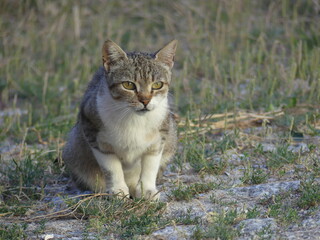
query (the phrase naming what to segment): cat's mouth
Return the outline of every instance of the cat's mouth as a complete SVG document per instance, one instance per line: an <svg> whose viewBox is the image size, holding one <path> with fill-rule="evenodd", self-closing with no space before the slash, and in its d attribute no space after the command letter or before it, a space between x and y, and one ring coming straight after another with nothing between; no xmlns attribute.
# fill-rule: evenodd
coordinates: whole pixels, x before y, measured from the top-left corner
<svg viewBox="0 0 320 240"><path fill-rule="evenodd" d="M151 111L149 109L145 108L142 109L137 111L137 112L141 113L145 113Z"/></svg>
<svg viewBox="0 0 320 240"><path fill-rule="evenodd" d="M142 115L147 114L145 113L152 111L146 107L145 107L141 109L136 109L136 113L140 115Z"/></svg>

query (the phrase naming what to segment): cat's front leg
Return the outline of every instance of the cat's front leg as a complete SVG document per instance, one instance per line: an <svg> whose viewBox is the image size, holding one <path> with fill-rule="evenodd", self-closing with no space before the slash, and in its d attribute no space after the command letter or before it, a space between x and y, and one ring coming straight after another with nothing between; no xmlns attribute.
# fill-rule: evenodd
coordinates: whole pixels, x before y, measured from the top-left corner
<svg viewBox="0 0 320 240"><path fill-rule="evenodd" d="M157 200L160 198L160 194L157 189L156 186L156 180L161 160L162 156L162 150L160 151L145 154L142 158L141 165L141 173L139 182L136 188L136 197L141 198L143 197L147 199L153 200Z"/></svg>
<svg viewBox="0 0 320 240"><path fill-rule="evenodd" d="M129 197L129 189L125 181L124 175L121 162L119 158L114 154L105 154L96 149L92 148L92 150L97 161L100 166L106 174L107 180L107 187L106 191L111 193L113 194L117 194L123 196Z"/></svg>

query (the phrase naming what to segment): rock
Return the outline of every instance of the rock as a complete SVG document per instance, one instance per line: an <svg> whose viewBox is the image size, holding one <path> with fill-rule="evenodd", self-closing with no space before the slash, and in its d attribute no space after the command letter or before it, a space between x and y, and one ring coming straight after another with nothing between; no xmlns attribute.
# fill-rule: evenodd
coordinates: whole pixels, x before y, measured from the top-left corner
<svg viewBox="0 0 320 240"><path fill-rule="evenodd" d="M263 219L247 219L240 222L237 226L239 230L240 234L240 238L238 238L242 240L249 239L277 239L275 238L277 231L277 226L276 221L272 218L267 218Z"/></svg>
<svg viewBox="0 0 320 240"><path fill-rule="evenodd" d="M276 146L273 144L265 143L260 144L262 145L262 148L264 152L275 152L276 150Z"/></svg>
<svg viewBox="0 0 320 240"><path fill-rule="evenodd" d="M43 237L48 236L52 236L53 234L53 239L59 239L74 240L83 239L84 223L84 222L77 220L52 220L45 223L45 233L41 236ZM33 223L28 225L27 232L33 233L39 226L37 224ZM39 239L39 235L32 236L32 234L28 235L30 236L31 235L30 239Z"/></svg>
<svg viewBox="0 0 320 240"><path fill-rule="evenodd" d="M183 240L190 239L190 238L193 233L195 227L194 225L190 225L188 226L169 226L163 229L157 231L153 233L148 237L145 239L149 239L166 240Z"/></svg>
<svg viewBox="0 0 320 240"><path fill-rule="evenodd" d="M319 212L311 217L306 218L308 219L303 220L301 224L303 227L310 228L316 228L318 227L320 232L320 210L317 211Z"/></svg>
<svg viewBox="0 0 320 240"><path fill-rule="evenodd" d="M230 162L234 162L238 163L241 162L244 157L245 157L244 154L238 153L235 149L231 149L226 151L225 150L225 154L224 152L223 158L228 160Z"/></svg>
<svg viewBox="0 0 320 240"><path fill-rule="evenodd" d="M305 230L291 231L281 234L281 238L280 239L294 240L299 239L311 240L320 239L320 231L319 227L316 229L313 230L315 231Z"/></svg>
<svg viewBox="0 0 320 240"><path fill-rule="evenodd" d="M294 153L304 153L309 152L309 149L307 144L305 143L297 143L299 144L291 145L288 147L288 151L290 151Z"/></svg>
<svg viewBox="0 0 320 240"><path fill-rule="evenodd" d="M239 195L261 199L262 198L269 197L273 195L277 194L282 191L285 191L294 190L298 189L300 185L300 181L293 181L289 182L276 182L264 184L248 186L249 187L237 187L229 190L233 193Z"/></svg>
<svg viewBox="0 0 320 240"><path fill-rule="evenodd" d="M42 239L46 240L53 239L54 239L54 234L47 234L43 236L42 235Z"/></svg>

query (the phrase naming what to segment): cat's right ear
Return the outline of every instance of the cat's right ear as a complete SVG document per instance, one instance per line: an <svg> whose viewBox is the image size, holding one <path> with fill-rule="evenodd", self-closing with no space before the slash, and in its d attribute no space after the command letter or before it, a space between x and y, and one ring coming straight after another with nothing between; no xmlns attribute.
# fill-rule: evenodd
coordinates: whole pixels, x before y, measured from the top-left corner
<svg viewBox="0 0 320 240"><path fill-rule="evenodd" d="M108 72L110 68L118 63L127 59L127 55L126 54L117 44L110 40L106 40L103 46L102 53L102 55L103 65Z"/></svg>

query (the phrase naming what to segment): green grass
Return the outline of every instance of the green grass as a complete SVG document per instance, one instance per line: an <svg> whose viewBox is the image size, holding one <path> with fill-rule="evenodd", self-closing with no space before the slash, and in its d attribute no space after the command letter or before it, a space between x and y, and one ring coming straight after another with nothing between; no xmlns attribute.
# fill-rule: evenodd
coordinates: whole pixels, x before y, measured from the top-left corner
<svg viewBox="0 0 320 240"><path fill-rule="evenodd" d="M211 183L196 183L189 185L185 185L179 184L177 188L173 189L169 195L169 198L179 201L184 200L189 201L195 197L197 195L201 193L204 193L214 189L217 188L218 184L213 182L209 182Z"/></svg>
<svg viewBox="0 0 320 240"><path fill-rule="evenodd" d="M246 168L244 172L244 176L241 179L244 184L259 184L263 183L267 180L268 176L268 174L262 169L255 169L250 166Z"/></svg>
<svg viewBox="0 0 320 240"><path fill-rule="evenodd" d="M271 168L279 168L287 164L294 164L297 160L299 157L300 156L296 154L291 151L288 150L288 146L290 145L279 145L276 149L276 151L269 153L267 157L268 157L268 166Z"/></svg>
<svg viewBox="0 0 320 240"><path fill-rule="evenodd" d="M4 171L0 171L0 173L6 176L7 181L6 188L1 191L3 191L3 195L7 201L11 201L15 202L14 198L15 199L24 200L28 200L32 199L37 200L41 199L44 195L44 188L49 181L50 177L47 175L49 170L54 174L53 160L52 156L52 152L48 152L41 150L32 150L26 149L21 152L21 157L12 158L10 163Z"/></svg>
<svg viewBox="0 0 320 240"><path fill-rule="evenodd" d="M101 237L106 236L109 234L114 234L122 239L132 239L133 236L138 235L144 235L156 230L168 224L170 220L162 216L166 205L161 202L151 203L145 200L134 200L120 199L115 197L94 195L89 195L82 198L66 199L67 205L75 210L74 214L83 219L87 219L88 223L86 227L86 232L95 232L97 236Z"/></svg>
<svg viewBox="0 0 320 240"><path fill-rule="evenodd" d="M22 226L18 225L19 224L6 225L1 223L0 226L0 239L10 239L14 240L23 239L27 237L27 235L25 232L26 225Z"/></svg>
<svg viewBox="0 0 320 240"><path fill-rule="evenodd" d="M137 235L147 235L156 230L163 228L168 225L173 221L177 224L182 224L189 225L199 223L199 218L191 216L190 210L185 214L175 218L162 215L166 209L166 204L162 202L152 202L142 199L137 199L133 200L127 199L120 199L115 197L94 195L88 195L81 198L66 199L65 201L70 208L74 209L73 214L82 219L88 219L88 224L86 228L87 233L91 232L95 232L97 237L104 237L113 234L121 239L130 239Z"/></svg>
<svg viewBox="0 0 320 240"><path fill-rule="evenodd" d="M240 166L244 167L238 183L249 185L265 183L271 178L284 179L293 171L292 178L302 180L301 188L295 194L296 199L286 207L281 201L289 201L287 197L262 205L269 208L268 216L275 217L288 224L298 221L302 211L310 212L319 205L319 185L312 179L320 176L319 148L320 100L320 17L316 2L311 0L256 1L252 0L212 1L181 0L175 1L137 1L115 0L98 2L85 0L77 1L5 0L0 3L0 208L0 217L26 218L28 211L37 211L38 204L49 194L44 191L46 186L64 184L65 170L60 158L66 135L75 122L80 100L87 85L94 73L101 64L101 48L105 39L110 38L127 51L155 51L172 39L179 39L171 89L174 104L184 124L179 125L179 149L170 170L179 173L213 177L221 180L219 184L208 182L177 185L172 191L168 201L191 201L201 193L207 193L211 190L228 188L236 183L225 181L227 173ZM203 226L189 214L173 220L157 216L166 209L161 203L150 205L144 202L123 203L96 198L79 206L76 216L85 216L87 234L94 231L102 238L114 232L124 238L134 238L140 235L146 235L173 222L195 225L194 239L212 238L233 239L239 234L233 229L238 220L232 219L232 212L220 214L217 221L210 226ZM200 121L201 117L217 113L244 112L263 113L281 109L284 113L270 120L246 126L236 125L231 129L227 128L227 122L218 130ZM25 239L24 226L12 224L0 225L0 239ZM306 142L309 151L296 153L288 150L290 145ZM252 208L245 218L266 217L265 213L259 208ZM236 204L232 201L218 200L212 195L212 204L222 207ZM237 163L231 162L230 153L244 154ZM275 145L275 151L264 151L263 145L267 142ZM228 120L222 117L211 122ZM118 210L126 207L126 211L120 214ZM186 173L186 166L191 166L190 172ZM49 206L43 211L54 211ZM308 181L304 176L313 176ZM186 134L190 130L196 130L191 134ZM45 231L40 225L39 232ZM7 146L11 149L8 155ZM105 226L110 221L111 225Z"/></svg>
<svg viewBox="0 0 320 240"><path fill-rule="evenodd" d="M214 157L218 154L223 153L229 149L235 148L236 144L235 139L237 138L235 134L229 134L224 136L220 139L212 140L212 136L201 135L189 136L185 137L181 140L181 144L183 147L181 154L176 158L175 162L181 169L185 163L190 163L191 167L197 172L202 173L217 174L221 174L227 167L227 162L223 159L215 159ZM180 130L183 131L184 127Z"/></svg>
<svg viewBox="0 0 320 240"><path fill-rule="evenodd" d="M288 225L293 223L297 223L307 210L311 212L316 210L320 203L320 184L314 181L313 177L309 177L301 181L300 189L280 193L270 198L268 198L260 202L262 205L267 206L267 217L271 217L277 219L281 225Z"/></svg>
<svg viewBox="0 0 320 240"><path fill-rule="evenodd" d="M205 112L232 110L238 108L271 110L281 105L292 105L293 98L296 103L313 103L320 100L319 90L319 27L317 23L319 18L314 9L314 4L311 0L304 2L301 10L302 1L283 1L282 5L273 9L273 4L253 1L223 2L204 2L196 5L194 1L180 2L175 5L169 1L137 4L122 0L96 4L84 1L77 3L72 1L43 3L39 1L26 1L20 5L15 1L4 1L1 5L2 22L1 26L2 38L0 51L5 60L1 69L2 102L12 105L12 99L17 96L17 105L29 106L31 112L27 126L46 121L50 118L68 114L81 95L92 74L101 63L101 47L104 40L110 38L117 42L126 50L156 50L165 42L173 38L179 39L180 45L177 55L177 61L173 85L175 103L182 112L198 109ZM125 15L119 9L130 9ZM184 98L182 93L188 94L188 99ZM13 29L13 34L6 34Z"/></svg>
<svg viewBox="0 0 320 240"><path fill-rule="evenodd" d="M301 195L298 201L298 206L301 208L309 209L310 208L314 208L320 205L320 184L314 181L314 179L310 178L312 179L307 179L306 181L302 182L301 186L299 190L300 195Z"/></svg>
<svg viewBox="0 0 320 240"><path fill-rule="evenodd" d="M213 223L209 225L207 229L204 234L204 238L213 239L235 239L238 235L238 231L233 226L238 222L239 214L236 210L229 210L231 211L223 212L213 216Z"/></svg>

